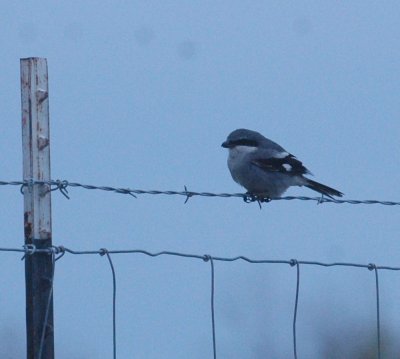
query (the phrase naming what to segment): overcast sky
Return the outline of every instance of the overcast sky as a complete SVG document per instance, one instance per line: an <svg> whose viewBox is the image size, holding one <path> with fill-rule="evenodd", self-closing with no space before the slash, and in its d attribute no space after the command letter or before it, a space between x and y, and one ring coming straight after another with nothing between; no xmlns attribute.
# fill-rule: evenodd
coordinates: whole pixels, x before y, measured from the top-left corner
<svg viewBox="0 0 400 359"><path fill-rule="evenodd" d="M316 179L345 193L345 199L399 200L400 54L399 1L334 1L97 1L7 1L1 6L0 33L2 68L0 72L2 180L22 180L19 59L32 56L47 57L49 68L52 178L90 184L146 189L233 192L243 191L231 178L226 165L227 152L219 146L233 129L245 127L261 132L298 157L314 174ZM298 201L277 201L264 205L262 210L237 198L192 198L184 205L184 197L142 195L136 199L124 195L70 188L70 201L55 191L52 196L54 244L77 249L144 249L152 252L164 250L229 257L243 255L256 259L287 259L351 262L399 266L400 208L377 205L340 205ZM119 358L212 358L210 303L210 265L199 260L170 257L151 258L138 255L113 255L117 279L117 337ZM215 262L215 300L218 358L288 358L292 357L292 321L297 270L289 266ZM365 269L302 267L297 330L299 358L321 358L327 341L347 349L336 358L352 357L348 339L351 332L353 348L375 342L375 274ZM110 358L112 354L112 276L106 257L65 255L57 264L54 293L56 353L58 358ZM2 349L15 358L24 357L25 331L24 265L17 254L0 252L0 337ZM23 201L18 187L1 187L0 247L21 247L23 243ZM381 272L380 276L381 294L381 323L385 333L400 334L400 273ZM286 194L315 196L308 188L293 188Z"/></svg>

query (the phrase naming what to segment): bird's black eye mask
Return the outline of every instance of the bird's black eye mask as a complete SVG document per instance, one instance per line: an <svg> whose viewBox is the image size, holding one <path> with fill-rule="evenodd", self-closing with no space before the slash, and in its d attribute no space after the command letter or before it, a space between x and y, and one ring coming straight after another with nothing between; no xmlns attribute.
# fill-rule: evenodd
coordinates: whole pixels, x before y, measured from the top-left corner
<svg viewBox="0 0 400 359"><path fill-rule="evenodd" d="M234 146L243 146L256 147L258 146L258 142L254 140L248 139L238 139L240 140L230 141L230 145L233 147Z"/></svg>

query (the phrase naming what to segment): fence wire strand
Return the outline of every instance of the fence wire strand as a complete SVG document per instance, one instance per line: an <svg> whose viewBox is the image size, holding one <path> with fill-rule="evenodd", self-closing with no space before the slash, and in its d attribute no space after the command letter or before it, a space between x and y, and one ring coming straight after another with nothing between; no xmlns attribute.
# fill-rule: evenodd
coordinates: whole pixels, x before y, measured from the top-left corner
<svg viewBox="0 0 400 359"><path fill-rule="evenodd" d="M297 260L292 260L292 266L296 266L296 283L295 304L294 308L293 325L293 341L294 359L297 359L297 341L296 328L297 318L298 304L299 296L300 276L300 268L299 264Z"/></svg>
<svg viewBox="0 0 400 359"><path fill-rule="evenodd" d="M214 290L215 277L214 266L213 257L209 255L205 255L204 258L205 261L209 261L210 262L211 274L211 310L212 328L212 332L213 352L213 358L215 359L217 358L216 349L216 343L215 324L215 311L214 307L215 303L214 299L215 295L214 293L215 289Z"/></svg>
<svg viewBox="0 0 400 359"><path fill-rule="evenodd" d="M112 274L113 292L113 306L112 310L113 334L113 359L117 359L116 349L117 351L116 340L116 276L114 267L110 254L108 250L104 248L103 248L99 250L103 253L100 253L101 257L102 256L106 255L107 258L109 263Z"/></svg>
<svg viewBox="0 0 400 359"><path fill-rule="evenodd" d="M98 190L121 194L125 194L137 198L137 195L176 195L185 197L185 204L191 198L196 196L207 197L232 198L240 198L247 202L256 202L260 203L278 200L292 200L313 201L319 204L325 203L346 204L364 204L368 205L377 204L389 206L395 206L400 205L400 201L368 200L362 200L342 199L330 198L322 196L317 197L297 196L287 196L275 198L262 198L244 193L221 193L201 192L189 191L184 185L184 191L158 190L148 190L123 188L108 186L100 186L67 181L68 180L60 180L40 181L31 179L23 181L0 181L0 186L19 186L22 194L25 188L30 188L35 185L49 185L50 191L54 191L58 190L64 196L68 199L70 199L68 188L73 187L79 187L88 190Z"/></svg>
<svg viewBox="0 0 400 359"><path fill-rule="evenodd" d="M379 287L378 270L375 265L374 268L375 277L376 295L376 306L377 326L377 343L378 355L378 359L381 359L381 342L380 323L380 302Z"/></svg>
<svg viewBox="0 0 400 359"><path fill-rule="evenodd" d="M110 254L142 254L150 257L169 256L195 259L199 259L206 262L210 262L211 272L211 286L210 290L211 296L211 309L213 359L217 358L216 348L215 317L215 274L214 261L230 262L237 261L244 261L253 264L285 264L291 267L296 267L296 282L294 311L292 327L293 334L292 335L294 359L297 359L297 336L296 329L298 310L300 286L300 265L306 265L324 267L347 267L367 269L374 272L375 282L376 315L377 339L377 351L378 359L381 359L381 331L379 283L378 270L400 271L400 267L388 266L379 266L371 263L365 264L346 262L336 262L328 263L317 261L307 261L294 259L288 260L262 259L253 259L245 256L227 257L222 257L207 255L192 254L168 251L163 251L154 253L140 249L132 249L110 250L102 248L97 250L75 250L62 246L53 246L49 248L37 248L33 245L25 246L22 248L0 248L0 252L12 252L21 253L25 256L40 253L47 253L53 256L53 273L51 283L53 288L55 261L66 254L79 255L106 255L112 272L113 296L113 358L116 359L117 355L116 334L116 288L117 284L114 266ZM48 309L53 293L51 289L48 301ZM47 322L48 312L46 312L46 317L44 320L44 332ZM41 349L43 346L43 331L42 338Z"/></svg>

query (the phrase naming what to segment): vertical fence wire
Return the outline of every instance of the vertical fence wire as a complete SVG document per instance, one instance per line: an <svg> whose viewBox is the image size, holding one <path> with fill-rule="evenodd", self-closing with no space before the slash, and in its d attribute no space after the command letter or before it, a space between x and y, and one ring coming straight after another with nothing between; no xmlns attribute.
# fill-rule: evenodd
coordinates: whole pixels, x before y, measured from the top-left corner
<svg viewBox="0 0 400 359"><path fill-rule="evenodd" d="M379 285L378 268L374 265L375 278L376 296L376 306L377 326L377 341L378 359L381 359L381 339L380 320L380 304Z"/></svg>
<svg viewBox="0 0 400 359"><path fill-rule="evenodd" d="M215 275L213 257L209 255L205 255L203 260L211 262L210 263L211 273L211 312L212 332L213 350L213 358L215 359L217 358L216 349L216 344L215 323L215 307L214 309L215 303Z"/></svg>
<svg viewBox="0 0 400 359"><path fill-rule="evenodd" d="M292 266L296 265L296 286L295 303L294 307L293 326L293 344L294 358L297 359L297 344L296 329L297 317L298 305L299 295L300 275L300 266L298 261L296 260L292 260L291 263Z"/></svg>
<svg viewBox="0 0 400 359"><path fill-rule="evenodd" d="M113 290L113 307L112 311L113 315L113 359L117 359L116 348L117 348L116 343L116 278L115 271L111 257L108 250L103 248L100 251L100 255L106 255L111 269L112 274Z"/></svg>

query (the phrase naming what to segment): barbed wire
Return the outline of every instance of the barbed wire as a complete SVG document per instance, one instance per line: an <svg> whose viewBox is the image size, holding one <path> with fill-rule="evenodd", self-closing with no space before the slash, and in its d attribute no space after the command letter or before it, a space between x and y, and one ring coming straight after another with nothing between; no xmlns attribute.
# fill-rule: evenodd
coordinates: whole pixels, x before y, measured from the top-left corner
<svg viewBox="0 0 400 359"><path fill-rule="evenodd" d="M154 252L154 253L141 249L125 249L109 250L104 248L92 250L75 250L62 246L54 246L47 248L37 248L32 244L28 244L21 248L0 248L0 252L15 252L23 254L22 260L28 255L43 254L52 255L53 261L53 277L51 281L53 286L54 276L54 270L55 262L61 258L66 254L79 255L98 255L107 257L112 272L113 292L113 308L112 312L113 320L113 358L116 359L117 348L116 343L116 280L115 269L110 254L142 254L150 257L169 256L195 259L199 259L205 262L210 262L211 276L211 315L213 358L217 359L216 344L215 301L215 270L214 261L221 261L225 262L242 261L253 264L285 264L291 267L296 267L296 281L294 311L292 324L293 338L293 348L294 358L297 359L297 334L296 329L300 288L300 266L304 265L308 266L333 267L349 267L365 269L374 272L375 285L377 342L377 347L378 359L382 358L381 357L380 302L378 271L383 270L396 271L400 271L400 267L389 266L385 265L378 265L371 263L366 264L347 262L329 262L311 261L292 259L288 260L266 259L255 259L240 255L235 257L227 257L213 256L208 254L204 255L167 251ZM48 299L50 304L52 297L52 290ZM45 324L47 321L47 315L46 313Z"/></svg>
<svg viewBox="0 0 400 359"><path fill-rule="evenodd" d="M147 190L93 185L74 182L70 182L66 180L58 180L40 181L31 179L23 181L0 181L0 186L20 186L21 194L25 188L29 188L35 185L47 185L50 191L59 191L68 199L70 199L68 188L73 187L78 187L90 190L98 190L122 194L126 194L136 198L140 195L146 194L151 195L176 195L186 197L185 202L186 204L190 198L197 196L206 197L233 198L242 198L246 203L254 202L258 202L261 208L261 203L279 200L291 200L314 201L320 204L324 203L347 204L364 204L368 205L377 204L389 206L395 206L400 205L400 201L370 200L338 199L321 196L317 197L297 196L288 196L272 198L261 197L247 193L223 193L201 192L189 191L185 185L183 191L161 190Z"/></svg>

